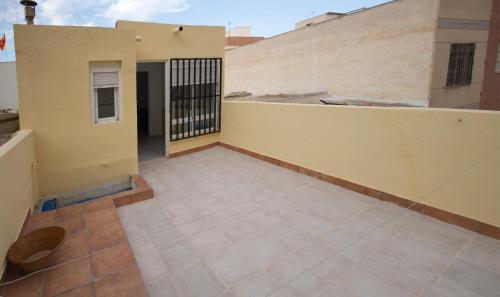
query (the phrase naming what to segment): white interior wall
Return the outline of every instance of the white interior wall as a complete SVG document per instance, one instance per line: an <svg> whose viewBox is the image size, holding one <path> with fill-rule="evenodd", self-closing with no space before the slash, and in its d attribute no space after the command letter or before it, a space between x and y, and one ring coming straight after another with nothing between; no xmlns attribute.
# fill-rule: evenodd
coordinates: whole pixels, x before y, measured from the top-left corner
<svg viewBox="0 0 500 297"><path fill-rule="evenodd" d="M17 85L16 66L16 62L0 62L0 109L8 109L13 108L18 109L18 96Z"/></svg>
<svg viewBox="0 0 500 297"><path fill-rule="evenodd" d="M162 62L154 63L138 63L137 67L137 71L143 71L148 72L148 87L149 95L148 102L149 100L148 113L148 132L149 136L163 135L163 122L164 94L163 78L164 72L164 63Z"/></svg>

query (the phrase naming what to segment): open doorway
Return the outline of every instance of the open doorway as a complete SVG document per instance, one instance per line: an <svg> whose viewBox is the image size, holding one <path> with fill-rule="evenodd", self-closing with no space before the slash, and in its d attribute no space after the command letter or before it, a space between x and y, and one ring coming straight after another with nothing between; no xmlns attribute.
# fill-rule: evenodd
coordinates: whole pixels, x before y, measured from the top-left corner
<svg viewBox="0 0 500 297"><path fill-rule="evenodd" d="M165 157L165 147L166 143L165 136L165 62L145 62L137 64L137 79L136 83L137 89L137 121L138 143L139 162Z"/></svg>

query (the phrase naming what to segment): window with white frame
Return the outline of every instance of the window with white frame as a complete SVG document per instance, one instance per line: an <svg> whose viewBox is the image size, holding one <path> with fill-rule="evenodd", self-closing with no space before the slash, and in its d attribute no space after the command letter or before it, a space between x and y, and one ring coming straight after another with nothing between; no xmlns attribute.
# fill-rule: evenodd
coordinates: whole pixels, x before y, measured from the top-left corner
<svg viewBox="0 0 500 297"><path fill-rule="evenodd" d="M120 63L91 63L92 112L92 119L96 124L101 123L115 122L120 120Z"/></svg>
<svg viewBox="0 0 500 297"><path fill-rule="evenodd" d="M500 73L500 43L499 41L497 49L496 66L495 71L496 73Z"/></svg>

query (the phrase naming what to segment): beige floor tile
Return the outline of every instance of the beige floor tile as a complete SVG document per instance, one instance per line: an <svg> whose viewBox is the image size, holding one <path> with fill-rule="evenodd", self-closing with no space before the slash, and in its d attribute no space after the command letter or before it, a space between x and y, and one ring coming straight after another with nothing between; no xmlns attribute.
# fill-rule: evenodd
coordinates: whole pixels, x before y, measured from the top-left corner
<svg viewBox="0 0 500 297"><path fill-rule="evenodd" d="M327 259L332 253L332 251L315 242L312 242L307 244L295 252L293 253L301 262L305 268L305 269L309 269L321 263Z"/></svg>
<svg viewBox="0 0 500 297"><path fill-rule="evenodd" d="M315 267L313 270L318 273L325 278L330 280L334 280L343 274L347 271L355 267L356 263L349 258L341 254L337 254L332 256L327 259L322 263Z"/></svg>
<svg viewBox="0 0 500 297"><path fill-rule="evenodd" d="M225 284L230 285L236 281L249 274L258 270L257 266L241 257L237 250L233 247L229 247L218 254L209 260L209 264L225 283Z"/></svg>
<svg viewBox="0 0 500 297"><path fill-rule="evenodd" d="M232 286L232 291L236 297L263 297L267 296L276 290L277 290L277 286L273 282L269 276L261 272L257 272L249 275L241 279Z"/></svg>
<svg viewBox="0 0 500 297"><path fill-rule="evenodd" d="M296 278L304 272L305 268L301 261L297 257L292 254L283 257L278 259L272 262L266 271L277 284L281 285L285 285Z"/></svg>
<svg viewBox="0 0 500 297"><path fill-rule="evenodd" d="M308 296L320 291L327 285L327 281L316 273L311 271L307 271L302 274L287 285L287 287L291 289L295 296Z"/></svg>
<svg viewBox="0 0 500 297"><path fill-rule="evenodd" d="M188 239L199 252L201 254L208 258L216 255L225 249L230 247L233 243L225 237L223 233L216 229L205 229L207 230L202 230L188 238Z"/></svg>
<svg viewBox="0 0 500 297"><path fill-rule="evenodd" d="M175 286L172 280L167 276L165 276L157 280L146 285L150 297L179 297L179 295Z"/></svg>
<svg viewBox="0 0 500 297"><path fill-rule="evenodd" d="M399 290L415 294L422 293L425 289L446 267L451 259L426 245L420 242L398 236L391 239L378 251L374 253L369 257L360 261L360 264L379 277L387 280L394 284Z"/></svg>
<svg viewBox="0 0 500 297"><path fill-rule="evenodd" d="M412 296L412 295L403 291L399 291L388 282L372 274L360 267L356 267L355 269L350 270L337 279L332 283L332 287L336 289L334 290L341 293L331 296L340 296L344 295L352 297L371 297L375 296L392 297L397 297Z"/></svg>
<svg viewBox="0 0 500 297"><path fill-rule="evenodd" d="M459 256L460 258L465 260L480 267L491 271L495 273L500 274L500 247L495 247L494 245L483 243L480 241L473 241Z"/></svg>
<svg viewBox="0 0 500 297"><path fill-rule="evenodd" d="M286 251L270 241L262 237L252 237L237 244L236 246L242 256L248 261L254 264L263 269L267 268L270 264L273 261L277 258L283 256Z"/></svg>
<svg viewBox="0 0 500 297"><path fill-rule="evenodd" d="M137 233L135 237L129 239L130 244L131 246L137 263L141 274L145 282L148 282L153 280L168 272L162 260L156 247L152 244L150 239L146 232Z"/></svg>
<svg viewBox="0 0 500 297"><path fill-rule="evenodd" d="M196 263L201 262L203 258L196 248L194 247L192 243L185 239L179 242L171 247L166 248L162 248L158 250L160 256L168 271L172 274L176 274L182 270Z"/></svg>
<svg viewBox="0 0 500 297"><path fill-rule="evenodd" d="M425 296L430 297L485 297L495 297L499 296L500 288L500 275L484 269L476 265L469 263L465 260L457 259L446 271L441 277L434 282Z"/></svg>
<svg viewBox="0 0 500 297"><path fill-rule="evenodd" d="M197 297L201 296L208 297L216 297L226 290L224 286L210 269L207 265L201 263L191 266L180 273L174 278L175 284L183 297Z"/></svg>

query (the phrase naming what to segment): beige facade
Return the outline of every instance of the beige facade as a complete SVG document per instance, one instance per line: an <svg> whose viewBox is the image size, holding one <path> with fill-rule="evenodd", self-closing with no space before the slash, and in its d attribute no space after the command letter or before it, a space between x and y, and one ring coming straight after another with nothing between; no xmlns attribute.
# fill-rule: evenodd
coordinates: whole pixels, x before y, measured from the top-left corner
<svg viewBox="0 0 500 297"><path fill-rule="evenodd" d="M221 26L196 26L182 25L184 31L180 32L175 31L180 25L161 24L126 21L117 21L117 28L134 30L136 35L140 37L140 41L137 42L137 62L158 61L165 61L172 58L198 58L202 57L219 58L224 58L224 51L225 29Z"/></svg>
<svg viewBox="0 0 500 297"><path fill-rule="evenodd" d="M486 57L486 50L489 32L487 24L491 16L492 0L440 0L439 16L434 45L434 59L432 75L432 81L429 99L431 107L466 108L478 108L484 73L484 61ZM475 49L474 62L472 74L472 81L470 85L458 87L446 87L447 74L451 43L474 43L476 47ZM467 21L467 23L459 24L457 20L462 22ZM457 28L450 29L449 26ZM449 21L447 26L445 21Z"/></svg>
<svg viewBox="0 0 500 297"><path fill-rule="evenodd" d="M180 32L175 32L180 25L150 23L126 21L117 21L117 28L133 30L140 41L137 41L137 62L165 62L170 59L175 58L222 58L222 65L225 65L224 54L225 28L221 26L196 26L182 25L184 31ZM216 134L169 142L167 140L168 152L170 154L202 145L213 143L218 138L218 134ZM224 82L225 72L222 73L221 89L224 90Z"/></svg>
<svg viewBox="0 0 500 297"><path fill-rule="evenodd" d="M344 15L340 13L329 12L316 16L300 21L295 24L295 29L299 29L302 28L316 24L329 20L337 18Z"/></svg>
<svg viewBox="0 0 500 297"><path fill-rule="evenodd" d="M226 52L226 83L225 94L235 91L248 91L257 95L274 94L303 93L326 90L335 95L372 100L387 100L410 103L426 107L428 100L435 22L439 7L437 0L404 0L391 3L272 37L258 43Z"/></svg>
<svg viewBox="0 0 500 297"><path fill-rule="evenodd" d="M138 167L138 154L136 100L136 74L138 62L165 62L172 58L224 57L224 27L186 26L181 34L175 32L176 25L169 25L119 21L116 28L100 28L16 25L15 29L21 129L33 129L36 140L36 151L39 164L38 175L41 196L61 193L137 173ZM98 62L112 62L119 65L120 79L120 118L117 122L96 124L92 119L92 94L90 76L91 67ZM197 145L205 140L209 143L215 135L172 142L166 140L170 153ZM158 115L149 119L156 124L154 135L162 129L157 127L162 115ZM160 100L156 100L151 110L157 113L162 111Z"/></svg>
<svg viewBox="0 0 500 297"><path fill-rule="evenodd" d="M36 154L39 165L38 170L39 190L41 195L55 194L77 189L84 186L125 176L138 171L135 91L136 61L135 34L133 30L122 30L101 28L14 25L17 65L17 74L19 89L20 123L21 129L33 129L36 141ZM121 118L117 123L95 124L92 118L92 107L90 73L91 62L118 62L120 66Z"/></svg>
<svg viewBox="0 0 500 297"><path fill-rule="evenodd" d="M116 28L70 27L66 26L14 25L21 130L10 140L0 147L0 188L2 189L0 215L0 255L4 257L10 244L18 237L26 215L39 198L58 194L77 193L138 172L138 148L136 78L138 70L150 70L154 85L162 85L163 91L169 88L159 74L171 58L224 58L224 27L185 26L181 34L174 32L178 26L119 21ZM94 100L96 79L93 73L97 68L105 72L118 70L118 87L114 93L118 98L116 120L99 122L95 115L96 106ZM219 133L169 143L169 139L164 139L170 147L171 153L219 141ZM156 93L150 97L153 102L151 122L153 136L161 133L161 114L161 100L166 100L166 96ZM157 62L154 64L138 64L138 62ZM2 260L0 271L4 270L5 264Z"/></svg>
<svg viewBox="0 0 500 297"><path fill-rule="evenodd" d="M248 91L257 95L303 93L325 90L336 96L346 99L401 103L417 106L460 107L475 105L479 100L488 32L487 25L491 8L491 0L403 0L391 2L358 12L269 38L257 44L227 52L226 63L227 78L225 94L236 91ZM476 43L476 48L472 81L472 85L450 89L446 87L446 82L451 43Z"/></svg>
<svg viewBox="0 0 500 297"><path fill-rule="evenodd" d="M226 37L236 36L237 37L251 37L252 35L252 27L250 26L236 26L238 27L229 28L226 32Z"/></svg>

